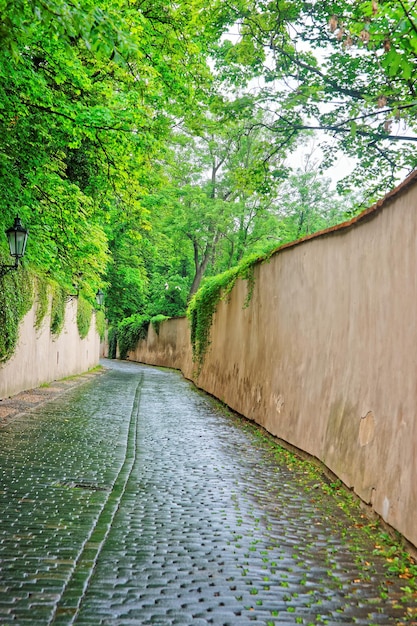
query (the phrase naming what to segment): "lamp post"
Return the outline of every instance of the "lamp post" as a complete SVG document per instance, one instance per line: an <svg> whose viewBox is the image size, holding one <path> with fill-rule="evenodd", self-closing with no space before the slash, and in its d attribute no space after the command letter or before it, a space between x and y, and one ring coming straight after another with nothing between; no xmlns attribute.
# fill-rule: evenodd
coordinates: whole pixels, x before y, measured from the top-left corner
<svg viewBox="0 0 417 626"><path fill-rule="evenodd" d="M96 294L96 298L97 304L101 307L104 303L104 294L102 290L100 289L99 289Z"/></svg>
<svg viewBox="0 0 417 626"><path fill-rule="evenodd" d="M18 215L16 215L13 226L12 226L5 231L9 244L10 254L15 260L14 265L0 265L0 277L3 277L7 272L18 269L19 260L24 256L28 237L28 230L24 228Z"/></svg>

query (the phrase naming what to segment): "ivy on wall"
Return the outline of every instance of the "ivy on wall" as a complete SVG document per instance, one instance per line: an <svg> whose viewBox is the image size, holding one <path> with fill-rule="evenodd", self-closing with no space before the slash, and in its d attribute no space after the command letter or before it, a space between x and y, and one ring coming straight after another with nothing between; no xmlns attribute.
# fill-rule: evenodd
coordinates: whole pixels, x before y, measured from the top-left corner
<svg viewBox="0 0 417 626"><path fill-rule="evenodd" d="M121 359L125 359L129 351L134 350L136 347L139 340L146 338L150 321L150 317L137 314L129 317L123 320L118 324L117 331L117 341L119 348Z"/></svg>
<svg viewBox="0 0 417 626"><path fill-rule="evenodd" d="M19 325L22 318L30 309L33 303L33 279L29 273L21 266L18 271L12 271L0 278L0 362L4 362L10 358L14 351L19 337ZM1 259L2 264L5 261Z"/></svg>
<svg viewBox="0 0 417 626"><path fill-rule="evenodd" d="M51 312L50 330L54 335L58 336L62 330L65 320L66 298L66 293L64 289L59 285L57 283L53 283L51 287L52 289Z"/></svg>
<svg viewBox="0 0 417 626"><path fill-rule="evenodd" d="M49 303L49 287L47 279L43 277L36 275L34 278L34 289L36 296L35 300L36 304L35 319L35 329L39 330L48 311Z"/></svg>
<svg viewBox="0 0 417 626"><path fill-rule="evenodd" d="M77 303L77 326L80 337L83 339L87 336L90 328L93 308L91 304L85 299L79 295Z"/></svg>
<svg viewBox="0 0 417 626"><path fill-rule="evenodd" d="M158 315L151 317L144 315L136 314L124 319L115 327L110 328L108 334L109 352L108 350L109 358L115 359L117 354L117 348L119 346L120 358L125 360L129 352L134 350L140 340L146 339L150 323L158 336L159 334L161 322L170 318L164 315Z"/></svg>
<svg viewBox="0 0 417 626"><path fill-rule="evenodd" d="M40 329L48 311L50 301L51 304L50 332L57 337L64 327L67 298L67 292L62 286L44 276L28 271L20 264L18 271L10 271L0 278L0 363L6 362L14 353L19 337L19 326L22 319L35 303L36 307L34 326L36 330ZM77 311L77 327L81 339L85 338L90 328L93 309L92 305L82 297L78 297ZM96 317L96 328L100 338L104 339L106 324L104 312L98 311ZM0 264L9 264L8 260L0 254Z"/></svg>
<svg viewBox="0 0 417 626"><path fill-rule="evenodd" d="M159 336L160 327L162 322L170 318L166 316L161 314L153 317L152 317L150 321L154 329L156 334Z"/></svg>
<svg viewBox="0 0 417 626"><path fill-rule="evenodd" d="M214 315L220 300L227 299L236 282L240 278L248 281L248 288L245 306L249 306L253 293L255 280L254 273L256 265L271 258L272 252L261 257L257 256L248 257L237 266L217 276L206 278L199 289L190 301L187 313L191 328L191 340L194 362L197 366L197 373L201 368L210 343L210 332Z"/></svg>
<svg viewBox="0 0 417 626"><path fill-rule="evenodd" d="M106 324L105 315L103 311L99 310L97 312L96 310L95 320L97 333L98 333L101 340L104 340L105 336Z"/></svg>

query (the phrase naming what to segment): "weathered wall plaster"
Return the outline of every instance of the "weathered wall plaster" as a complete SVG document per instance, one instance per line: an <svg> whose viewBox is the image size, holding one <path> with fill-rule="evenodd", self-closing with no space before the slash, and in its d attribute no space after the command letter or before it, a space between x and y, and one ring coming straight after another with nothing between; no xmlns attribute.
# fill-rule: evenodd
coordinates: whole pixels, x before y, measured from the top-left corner
<svg viewBox="0 0 417 626"><path fill-rule="evenodd" d="M235 410L260 424L276 436L320 459L324 463L392 526L417 547L417 349L417 173L384 199L350 222L282 249L267 263L256 266L254 292L249 307L244 307L247 290L245 281L238 281L229 299L218 306L211 333L211 344L200 375L194 373L187 319L170 320L161 325L158 337L151 327L148 337L128 357L133 360L180 369L200 387L222 400Z"/></svg>
<svg viewBox="0 0 417 626"><path fill-rule="evenodd" d="M8 397L26 389L34 388L42 384L87 371L98 364L100 349L100 339L96 329L94 313L92 318L89 333L85 339L80 339L76 322L77 302L75 299L67 303L65 315L65 323L62 331L58 337L54 337L50 331L50 315L46 316L39 331L34 329L36 308L35 304L22 321L19 330L19 340L14 354L10 360L0 366L0 398Z"/></svg>

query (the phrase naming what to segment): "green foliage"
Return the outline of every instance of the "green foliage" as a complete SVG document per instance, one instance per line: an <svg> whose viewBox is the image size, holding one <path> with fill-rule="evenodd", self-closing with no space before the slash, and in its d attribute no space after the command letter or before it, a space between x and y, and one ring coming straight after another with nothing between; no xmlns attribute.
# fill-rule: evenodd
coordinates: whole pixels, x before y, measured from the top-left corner
<svg viewBox="0 0 417 626"><path fill-rule="evenodd" d="M290 140L283 146L274 145L274 136L269 126L269 116L265 113L253 113L254 98L240 98L234 102L214 94L209 103L185 122L172 138L172 151L166 172L168 180L164 187L145 199L146 205L150 210L153 224L155 212L158 228L173 242L174 254L181 255L189 276L189 297L195 293L203 277L209 274L219 273L239 263L252 244L267 235L268 230L256 229L263 221L281 180L287 173L282 161L292 144ZM182 276L176 268L168 268L166 282L171 288L174 274ZM158 310L172 316L172 311Z"/></svg>
<svg viewBox="0 0 417 626"><path fill-rule="evenodd" d="M145 0L139 10L126 3L114 3L109 0L87 1L81 5L58 0L37 4L19 1L0 4L0 193L2 200L0 228L9 226L17 207L23 220L30 228L29 263L67 287L75 284L90 300L108 272L107 302L111 322L146 308L148 280L138 235L145 229L141 201L153 189L173 119L195 109L205 97L212 80L205 54L224 26L203 9L201 0L184 0L173 6L161 1ZM204 9L217 5L216 0L210 0Z"/></svg>
<svg viewBox="0 0 417 626"><path fill-rule="evenodd" d="M170 318L164 315L160 314L151 318L150 321L157 335L159 335L160 327L161 323L166 320Z"/></svg>
<svg viewBox="0 0 417 626"><path fill-rule="evenodd" d="M120 359L125 359L129 351L134 350L140 340L146 338L150 320L148 316L147 316L137 314L123 320L118 324L117 331L117 336L120 355Z"/></svg>
<svg viewBox="0 0 417 626"><path fill-rule="evenodd" d="M86 337L88 333L90 328L93 309L92 305L85 299L80 295L77 300L77 314L76 318L78 331L82 340Z"/></svg>
<svg viewBox="0 0 417 626"><path fill-rule="evenodd" d="M273 210L276 216L276 227L282 244L293 241L327 228L343 221L346 213L354 201L353 196L347 196L342 199L330 186L331 181L320 176L317 169L308 168L304 171L299 168L280 186L276 206Z"/></svg>
<svg viewBox="0 0 417 626"><path fill-rule="evenodd" d="M116 359L117 353L117 327L110 327L108 333L108 339L109 349L108 347L109 358L114 359Z"/></svg>
<svg viewBox="0 0 417 626"><path fill-rule="evenodd" d="M35 278L36 308L35 317L35 328L38 329L40 328L45 317L48 311L49 303L49 285L47 280L45 277L37 276Z"/></svg>
<svg viewBox="0 0 417 626"><path fill-rule="evenodd" d="M58 0L35 4L18 0L0 5L0 196L2 200L0 232L11 224L17 207L30 232L27 259L35 270L74 292L73 284L91 303L98 286L106 284L106 315L113 327L129 316L181 315L203 278L233 268L247 256L314 231L341 217L330 209L332 200L312 176L289 178L285 158L311 126L331 134L331 142L323 146L324 166L332 163L338 147L359 161L359 172L350 179L349 186L361 188L366 180L379 192L393 181L394 171L402 173L417 165L413 134L404 129L416 130L416 104L412 79L415 72L416 35L412 0L376 2L289 2L186 0L168 4L162 0L142 0L139 11L132 5L103 0L74 3ZM52 332L58 333L63 321L63 301L52 313ZM41 285L36 325L40 325L44 315L45 295ZM227 33L238 23L241 36L228 42ZM253 77L262 77L259 89L253 90Z"/></svg>
<svg viewBox="0 0 417 626"><path fill-rule="evenodd" d="M21 267L18 271L12 271L0 278L0 362L5 362L12 356L18 340L19 334L19 324L23 317L31 308L33 301L33 282L29 273ZM5 261L0 255L0 263Z"/></svg>
<svg viewBox="0 0 417 626"><path fill-rule="evenodd" d="M256 265L267 259L267 254L263 257L248 257L237 266L219 275L206 278L199 289L190 301L187 313L190 321L191 331L191 341L193 353L193 359L199 371L203 364L206 353L210 344L210 332L214 315L220 300L227 298L239 278L248 281L248 291L245 306L249 304L253 294L254 282L254 270Z"/></svg>
<svg viewBox="0 0 417 626"><path fill-rule="evenodd" d="M146 227L142 210L137 207L132 209L122 218L114 218L119 220L117 224L112 223L109 235L109 242L112 260L108 267L106 279L108 284L106 291L106 313L111 324L116 324L120 320L145 309L147 301L148 278L142 251L143 235Z"/></svg>
<svg viewBox="0 0 417 626"><path fill-rule="evenodd" d="M150 284L149 305L149 313L152 315L162 315L166 317L172 317L185 315L187 304L187 298L190 286L190 278L181 276L172 273L168 275L158 274L155 273Z"/></svg>
<svg viewBox="0 0 417 626"><path fill-rule="evenodd" d="M100 310L96 310L95 317L96 329L98 333L101 340L105 339L106 324L106 320L104 312Z"/></svg>
<svg viewBox="0 0 417 626"><path fill-rule="evenodd" d="M220 42L217 58L217 70L231 88L238 83L248 93L254 88L251 79L261 76L264 80L256 95L257 107L274 111L274 119L270 126L275 134L275 143L282 145L297 135L302 136L309 130L319 131L327 165L333 163L339 149L357 161L357 169L345 182L350 189L361 186L381 194L417 165L415 146L416 114L417 104L413 79L416 71L417 36L414 0L353 2L348 0L314 2L266 3L261 0L234 3L241 36L229 41L227 35Z"/></svg>
<svg viewBox="0 0 417 626"><path fill-rule="evenodd" d="M51 317L50 327L51 333L58 337L62 330L65 320L66 296L65 290L61 286L54 282L52 285Z"/></svg>

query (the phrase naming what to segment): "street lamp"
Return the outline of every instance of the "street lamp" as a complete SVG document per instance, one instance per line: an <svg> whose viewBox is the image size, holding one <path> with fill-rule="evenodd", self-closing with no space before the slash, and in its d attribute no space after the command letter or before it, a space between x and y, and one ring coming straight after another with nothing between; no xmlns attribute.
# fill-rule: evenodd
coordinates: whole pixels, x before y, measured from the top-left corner
<svg viewBox="0 0 417 626"><path fill-rule="evenodd" d="M96 294L96 300L98 305L101 306L104 304L104 294L102 290L100 289L99 289Z"/></svg>
<svg viewBox="0 0 417 626"><path fill-rule="evenodd" d="M28 235L28 230L24 228L18 215L16 215L13 226L12 226L5 231L9 244L10 254L15 260L14 265L0 265L0 277L4 276L9 271L18 269L19 260L24 256Z"/></svg>

